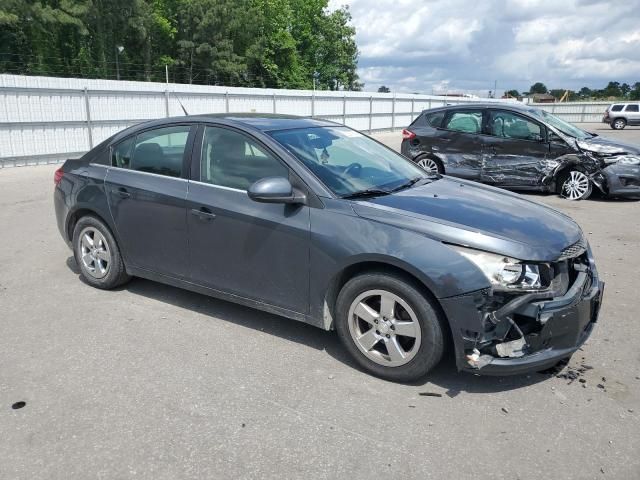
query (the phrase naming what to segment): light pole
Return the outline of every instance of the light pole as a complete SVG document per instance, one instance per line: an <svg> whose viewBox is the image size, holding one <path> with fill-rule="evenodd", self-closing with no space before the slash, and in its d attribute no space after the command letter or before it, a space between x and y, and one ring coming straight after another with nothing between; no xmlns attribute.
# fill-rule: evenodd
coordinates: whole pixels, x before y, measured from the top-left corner
<svg viewBox="0 0 640 480"><path fill-rule="evenodd" d="M117 80L120 80L119 61L119 54L123 52L124 51L124 47L120 45L115 47L116 52L115 56L116 60L116 64Z"/></svg>

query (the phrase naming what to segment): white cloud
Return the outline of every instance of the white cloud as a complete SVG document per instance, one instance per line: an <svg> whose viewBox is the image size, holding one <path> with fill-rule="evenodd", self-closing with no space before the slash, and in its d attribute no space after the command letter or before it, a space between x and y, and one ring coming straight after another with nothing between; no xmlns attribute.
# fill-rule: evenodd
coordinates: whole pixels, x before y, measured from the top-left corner
<svg viewBox="0 0 640 480"><path fill-rule="evenodd" d="M330 9L348 3L353 17L360 54L359 73L368 90L374 90L384 84L397 91L415 91L428 92L444 88L448 90L485 91L493 88L494 81L498 81L498 90L514 88L525 91L535 81L542 81L550 88L604 87L608 81L633 83L640 80L640 0L628 0L614 3L604 0L487 0L471 2L467 0L439 0L421 1L399 0L330 0Z"/></svg>

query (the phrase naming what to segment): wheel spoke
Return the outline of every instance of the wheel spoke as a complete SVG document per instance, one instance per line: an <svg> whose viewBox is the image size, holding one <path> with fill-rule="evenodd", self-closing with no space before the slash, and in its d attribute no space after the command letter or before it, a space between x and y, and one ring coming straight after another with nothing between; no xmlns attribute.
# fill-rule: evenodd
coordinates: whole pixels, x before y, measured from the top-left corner
<svg viewBox="0 0 640 480"><path fill-rule="evenodd" d="M395 300L389 295L382 294L381 297L380 315L389 319L394 318L395 304Z"/></svg>
<svg viewBox="0 0 640 480"><path fill-rule="evenodd" d="M94 231L93 240L94 245L97 249L98 248L102 245L103 245L103 238L101 234L97 231Z"/></svg>
<svg viewBox="0 0 640 480"><path fill-rule="evenodd" d="M402 348L398 343L397 338L392 337L384 341L391 361L402 361L405 357L405 353Z"/></svg>
<svg viewBox="0 0 640 480"><path fill-rule="evenodd" d="M89 266L92 264L93 260L93 259L89 253L85 253L87 254L83 254L82 259L83 263L87 266Z"/></svg>
<svg viewBox="0 0 640 480"><path fill-rule="evenodd" d="M411 321L409 322L401 321L397 321L399 322L394 322L395 332L396 335L411 337L416 338L416 327L415 323Z"/></svg>
<svg viewBox="0 0 640 480"><path fill-rule="evenodd" d="M375 310L364 303L360 302L357 306L354 313L361 319L370 324L374 326L374 320L378 318L379 314Z"/></svg>
<svg viewBox="0 0 640 480"><path fill-rule="evenodd" d="M88 233L85 233L82 238L81 242L83 247L88 248L90 248L94 246L93 240L89 235Z"/></svg>
<svg viewBox="0 0 640 480"><path fill-rule="evenodd" d="M358 336L358 341L363 348L368 351L372 349L375 344L381 339L375 332L375 328L371 328L371 329L359 337Z"/></svg>

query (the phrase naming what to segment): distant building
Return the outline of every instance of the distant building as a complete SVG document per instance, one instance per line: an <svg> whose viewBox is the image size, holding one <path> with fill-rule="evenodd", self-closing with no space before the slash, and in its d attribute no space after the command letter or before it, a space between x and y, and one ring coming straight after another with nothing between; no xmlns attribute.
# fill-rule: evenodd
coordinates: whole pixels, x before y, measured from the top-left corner
<svg viewBox="0 0 640 480"><path fill-rule="evenodd" d="M547 93L545 94L537 94L529 95L529 98L535 103L555 103L557 100L554 96Z"/></svg>

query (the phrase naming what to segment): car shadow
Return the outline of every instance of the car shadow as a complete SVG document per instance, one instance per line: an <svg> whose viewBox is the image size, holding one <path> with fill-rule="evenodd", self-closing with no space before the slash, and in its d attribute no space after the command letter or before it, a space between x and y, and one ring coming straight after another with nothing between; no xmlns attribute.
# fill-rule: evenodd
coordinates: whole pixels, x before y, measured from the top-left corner
<svg viewBox="0 0 640 480"><path fill-rule="evenodd" d="M314 326L248 307L187 290L140 278L133 278L129 283L112 291L125 291L154 300L190 310L209 317L214 321L225 321L307 346L319 351L324 351L334 359L366 375L370 375L352 359L343 347L334 331L326 331ZM442 361L426 376L416 381L402 383L406 385L426 388L431 385L445 390L444 395L453 398L462 392L483 394L499 392L522 388L549 379L550 374L536 373L504 377L474 375L457 370L453 354L450 349ZM82 280L79 268L72 255L66 261L68 268Z"/></svg>

